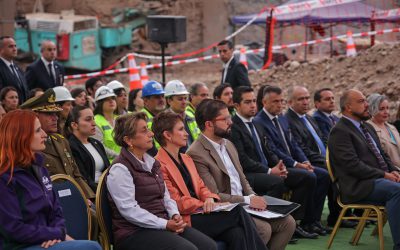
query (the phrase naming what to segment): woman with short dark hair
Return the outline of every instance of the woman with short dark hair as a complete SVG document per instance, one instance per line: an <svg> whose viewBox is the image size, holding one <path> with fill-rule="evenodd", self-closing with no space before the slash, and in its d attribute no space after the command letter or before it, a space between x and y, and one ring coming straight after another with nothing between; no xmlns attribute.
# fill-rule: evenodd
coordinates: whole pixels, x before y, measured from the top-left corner
<svg viewBox="0 0 400 250"><path fill-rule="evenodd" d="M219 196L211 192L206 186L200 177L197 171L194 163L190 156L185 154L179 153L179 149L187 144L188 134L185 129L182 118L176 113L166 111L159 114L154 118L152 129L155 133L156 140L160 143L161 147L158 152L156 159L160 161L164 179L172 198L176 201L180 212L183 216L185 222L212 238L225 242L229 249L266 249L265 245L259 236L251 218L244 209L240 206L235 207L232 211L224 212L212 213L213 209L221 205ZM204 213L198 213L199 210Z"/></svg>
<svg viewBox="0 0 400 250"><path fill-rule="evenodd" d="M121 153L114 161L109 171L106 181L110 198L115 246L116 250L177 249L187 250L202 249L216 249L216 245L213 240L198 231L187 226L180 215L175 202L170 196L163 179L159 162L146 153L153 145L153 134L147 127L146 117L144 113L122 115L117 119L114 129L114 140L121 148Z"/></svg>

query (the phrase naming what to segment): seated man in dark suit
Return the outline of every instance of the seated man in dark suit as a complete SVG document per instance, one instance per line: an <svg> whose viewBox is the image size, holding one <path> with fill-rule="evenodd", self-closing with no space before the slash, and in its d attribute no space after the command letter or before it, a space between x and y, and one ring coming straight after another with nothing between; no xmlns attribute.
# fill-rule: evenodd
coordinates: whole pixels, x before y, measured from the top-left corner
<svg viewBox="0 0 400 250"><path fill-rule="evenodd" d="M40 88L44 91L50 88L63 85L65 72L62 65L55 61L57 54L57 50L56 46L51 40L46 40L41 43L41 57L36 61L27 67L25 76L28 84L29 89Z"/></svg>
<svg viewBox="0 0 400 250"><path fill-rule="evenodd" d="M306 230L312 232L316 232L322 235L330 230L322 226L320 222L324 203L330 181L326 170L312 166L309 161L295 141L288 124L287 120L284 116L280 116L284 107L284 99L280 87L270 86L263 90L264 97L262 98L263 108L256 116L254 121L262 125L264 131L273 142L272 152L282 159L289 172L288 177L285 183L293 189L291 200L302 205L297 214L294 214L295 218L301 220ZM291 178L291 174L297 178Z"/></svg>
<svg viewBox="0 0 400 250"><path fill-rule="evenodd" d="M310 95L307 89L301 86L295 86L288 89L288 97L289 109L285 115L288 121L295 140L305 154L312 166L316 166L327 175L325 158L327 138L322 136L322 134L313 118L306 113L310 110ZM337 203L332 190L331 184L329 187L331 191L328 192L328 202L330 213L328 217L328 221L331 225L335 223L340 212L340 208Z"/></svg>
<svg viewBox="0 0 400 250"><path fill-rule="evenodd" d="M364 203L380 205L385 205L394 244L393 250L400 250L400 215L399 211L400 205L400 176L399 172L395 171L390 158L386 155L381 147L377 134L372 126L364 122L370 118L368 109L368 104L364 95L358 90L351 89L345 92L340 100L340 106L343 116L332 130L329 138L328 145L330 153L329 159L340 190L340 196L343 203Z"/></svg>
<svg viewBox="0 0 400 250"><path fill-rule="evenodd" d="M267 195L279 198L282 198L285 189L284 180L287 176L287 171L285 165L271 152L270 147L266 144L270 143L259 124L253 123L253 118L256 113L256 100L252 87L240 86L234 92L233 97L233 101L237 110L236 114L232 119L233 123L231 129L231 135L230 139L234 144L238 152L241 165L248 181L256 193L260 195Z"/></svg>
<svg viewBox="0 0 400 250"><path fill-rule="evenodd" d="M229 83L232 87L233 90L240 86L251 86L248 76L248 72L245 66L241 63L236 61L234 57L234 50L233 45L231 41L223 40L217 46L218 51L221 60L224 64L223 66L224 68L222 73L221 84L225 83Z"/></svg>
<svg viewBox="0 0 400 250"><path fill-rule="evenodd" d="M328 138L332 127L336 124L339 119L337 116L332 113L335 109L335 98L332 89L328 88L323 88L316 91L314 95L314 103L317 110L314 112L313 117L317 124L322 134L322 137Z"/></svg>
<svg viewBox="0 0 400 250"><path fill-rule="evenodd" d="M6 36L2 36L4 37L0 37L0 89L9 86L13 87L17 90L19 99L19 104L22 104L27 99L28 93L28 89L22 70L15 64L14 60L17 55L17 46L15 41L12 37Z"/></svg>

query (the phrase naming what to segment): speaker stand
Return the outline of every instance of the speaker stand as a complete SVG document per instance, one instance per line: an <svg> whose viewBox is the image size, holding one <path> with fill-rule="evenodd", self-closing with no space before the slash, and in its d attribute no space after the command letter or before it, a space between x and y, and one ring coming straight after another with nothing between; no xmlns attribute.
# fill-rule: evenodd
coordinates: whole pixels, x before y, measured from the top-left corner
<svg viewBox="0 0 400 250"><path fill-rule="evenodd" d="M165 48L167 48L168 44L169 43L159 43L161 47L162 64L162 84L165 88L166 83L166 79L164 78L166 78L165 73L166 75L165 68Z"/></svg>

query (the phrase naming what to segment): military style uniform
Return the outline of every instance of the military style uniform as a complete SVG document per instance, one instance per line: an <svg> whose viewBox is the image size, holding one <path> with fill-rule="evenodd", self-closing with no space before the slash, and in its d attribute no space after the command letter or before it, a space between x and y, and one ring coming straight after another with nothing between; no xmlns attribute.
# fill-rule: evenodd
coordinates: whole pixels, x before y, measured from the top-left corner
<svg viewBox="0 0 400 250"><path fill-rule="evenodd" d="M50 175L61 174L65 174L71 176L79 185L81 187L87 198L95 198L95 195L81 174L73 158L69 144L67 140L62 135L54 133L55 134L50 134L45 143L46 147L43 153L45 157L44 162L45 167L48 169ZM28 100L19 107L22 109L29 109L36 112L49 113L61 112L63 110L55 104L55 93L53 89L48 89L42 96L34 97Z"/></svg>

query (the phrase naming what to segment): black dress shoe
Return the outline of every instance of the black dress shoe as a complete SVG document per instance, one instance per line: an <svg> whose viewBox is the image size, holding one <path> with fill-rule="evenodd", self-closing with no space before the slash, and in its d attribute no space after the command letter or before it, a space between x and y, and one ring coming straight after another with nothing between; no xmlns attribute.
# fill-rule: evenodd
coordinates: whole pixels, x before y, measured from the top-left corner
<svg viewBox="0 0 400 250"><path fill-rule="evenodd" d="M297 226L294 233L294 236L299 238L316 239L318 238L318 234L316 233L310 233L305 231L302 227L298 226Z"/></svg>
<svg viewBox="0 0 400 250"><path fill-rule="evenodd" d="M298 240L298 238L293 237L289 240L288 244L297 244Z"/></svg>
<svg viewBox="0 0 400 250"><path fill-rule="evenodd" d="M326 236L327 232L321 228L320 228L316 225L314 224L316 223L312 223L302 226L305 231L309 233L315 233L321 236Z"/></svg>
<svg viewBox="0 0 400 250"><path fill-rule="evenodd" d="M345 228L353 228L357 226L358 222L349 220L343 220L341 223L340 227Z"/></svg>
<svg viewBox="0 0 400 250"><path fill-rule="evenodd" d="M325 231L328 235L329 234L332 232L332 228L327 226L322 225L321 222L317 221L319 222L315 222L314 225Z"/></svg>

